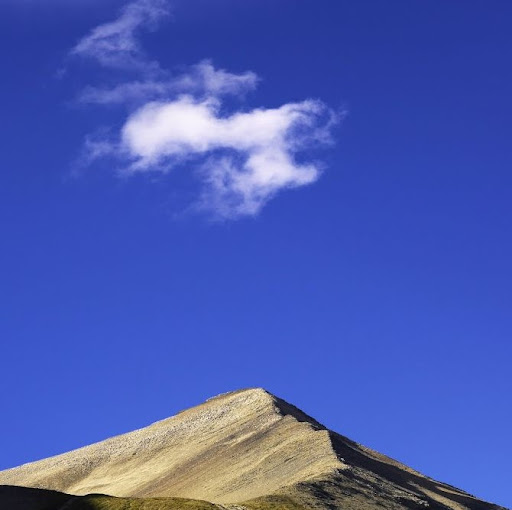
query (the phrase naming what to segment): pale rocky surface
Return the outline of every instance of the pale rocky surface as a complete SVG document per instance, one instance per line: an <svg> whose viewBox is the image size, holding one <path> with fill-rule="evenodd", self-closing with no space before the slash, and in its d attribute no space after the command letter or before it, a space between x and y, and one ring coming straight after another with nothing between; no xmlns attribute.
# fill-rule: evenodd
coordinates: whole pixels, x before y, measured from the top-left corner
<svg viewBox="0 0 512 510"><path fill-rule="evenodd" d="M76 495L99 493L115 496L146 497L176 497L198 499L226 505L266 497L273 494L288 496L300 505L310 508L355 510L397 508L443 510L496 510L500 507L479 500L464 492L426 477L408 467L332 432L293 406L261 389L249 389L221 395L173 417L153 424L148 427L57 456L0 472L0 484L49 489Z"/></svg>

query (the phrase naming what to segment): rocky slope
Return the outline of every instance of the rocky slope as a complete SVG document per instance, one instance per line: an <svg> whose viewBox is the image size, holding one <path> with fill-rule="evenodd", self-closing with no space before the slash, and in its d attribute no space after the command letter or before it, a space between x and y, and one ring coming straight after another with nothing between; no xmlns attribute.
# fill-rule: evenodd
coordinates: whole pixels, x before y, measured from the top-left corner
<svg viewBox="0 0 512 510"><path fill-rule="evenodd" d="M132 500L144 505L151 498L183 498L177 507L184 506L183 500L204 500L224 507L238 503L255 510L285 507L356 510L374 509L497 510L501 507L479 500L460 490L433 480L389 458L379 454L327 429L295 407L261 389L251 389L226 394L209 400L203 404L145 428L61 455L0 472L0 484L52 490L75 495L98 493L127 498L146 498ZM140 506L123 506L122 500L107 499L86 508L144 508ZM176 508L176 499L170 500L162 508ZM85 500L76 498L64 504L69 507ZM32 503L25 510L40 510ZM14 488L3 488L12 496ZM3 496L0 490L0 509ZM48 510L61 507L47 506Z"/></svg>

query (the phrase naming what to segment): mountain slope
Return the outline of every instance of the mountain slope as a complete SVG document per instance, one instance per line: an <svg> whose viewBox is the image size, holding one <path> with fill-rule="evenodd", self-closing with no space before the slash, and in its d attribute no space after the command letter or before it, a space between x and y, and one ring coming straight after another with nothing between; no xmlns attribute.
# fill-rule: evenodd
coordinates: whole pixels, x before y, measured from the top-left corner
<svg viewBox="0 0 512 510"><path fill-rule="evenodd" d="M48 488L73 494L104 493L116 496L156 497L173 496L206 500L224 503L246 500L267 494L287 485L312 478L319 473L330 472L340 465L331 446L327 430L315 429L309 422L299 421L290 414L283 416L277 408L275 398L261 390L250 390L220 396L169 419L158 422L146 428L110 439L75 451L0 473L0 483L14 485Z"/></svg>
<svg viewBox="0 0 512 510"><path fill-rule="evenodd" d="M340 435L330 431L295 407L261 389L249 389L222 395L168 419L156 423L148 427L61 455L0 472L0 484L50 489L76 495L99 493L122 497L141 498L169 497L202 500L225 505L242 502L255 510L270 508L278 501L281 506L284 498L306 508L383 509L496 510L500 507L479 500L460 490L432 480L397 462L355 443Z"/></svg>
<svg viewBox="0 0 512 510"><path fill-rule="evenodd" d="M96 494L77 496L41 489L10 486L0 486L0 509L5 510L307 510L295 502L289 497L269 497L265 499L246 503L242 506L238 505L226 506L205 501L179 498L121 498Z"/></svg>

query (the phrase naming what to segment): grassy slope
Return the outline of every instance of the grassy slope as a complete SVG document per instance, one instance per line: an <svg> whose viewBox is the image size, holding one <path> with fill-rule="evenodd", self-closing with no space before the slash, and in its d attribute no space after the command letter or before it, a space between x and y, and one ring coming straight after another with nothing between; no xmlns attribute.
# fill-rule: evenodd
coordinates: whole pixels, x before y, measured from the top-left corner
<svg viewBox="0 0 512 510"><path fill-rule="evenodd" d="M240 505L249 510L306 510L304 507L295 502L291 497L272 495L255 499L245 502Z"/></svg>
<svg viewBox="0 0 512 510"><path fill-rule="evenodd" d="M211 503L203 501L177 498L146 498L142 499L134 498L117 498L99 495L88 495L90 496L78 497L64 510L218 510L219 507Z"/></svg>
<svg viewBox="0 0 512 510"><path fill-rule="evenodd" d="M293 502L290 498L282 497L271 497L259 498L240 505L227 506L221 507L205 501L177 498L115 498L106 496L93 495L77 498L64 510L220 510L228 508L234 509L261 510L305 510Z"/></svg>
<svg viewBox="0 0 512 510"><path fill-rule="evenodd" d="M221 507L204 501L176 498L115 498L104 496L86 496L81 498L77 498L66 510L178 510L218 510L224 508L241 509L242 507L248 510L305 510L295 504L291 499L284 497L271 497L259 498L240 505L234 505L230 507Z"/></svg>
<svg viewBox="0 0 512 510"><path fill-rule="evenodd" d="M102 495L89 495L79 497L47 490L7 486L0 486L0 510L7 510L240 510L244 509L249 510L304 510L304 508L294 503L292 499L284 496L271 496L255 499L242 504L222 507L206 501L178 498L119 498Z"/></svg>

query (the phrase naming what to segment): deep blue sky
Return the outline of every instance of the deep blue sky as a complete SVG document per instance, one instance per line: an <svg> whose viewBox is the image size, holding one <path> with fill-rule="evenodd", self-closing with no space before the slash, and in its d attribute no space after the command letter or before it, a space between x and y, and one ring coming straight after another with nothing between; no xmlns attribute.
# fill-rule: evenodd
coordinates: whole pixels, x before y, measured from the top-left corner
<svg viewBox="0 0 512 510"><path fill-rule="evenodd" d="M0 0L1 117L0 130L0 312L2 415L0 422L0 469L52 455L146 425L221 392L259 385L290 401L335 430L480 497L510 507L512 305L512 156L510 139L512 111L512 2L454 1L175 0L172 18L142 40L148 55L172 69L210 58L215 65L233 72L254 71L262 78L258 90L248 95L244 108L271 107L312 97L348 114L333 132L335 144L314 154L325 170L316 184L280 193L255 217L215 223L201 215L181 214L194 190L185 167L167 175L120 178L105 165L71 174L86 135L101 125L120 123L118 110L76 104L73 99L86 84L104 79L104 70L70 61L68 51L95 26L115 18L123 2L81 2Z"/></svg>

